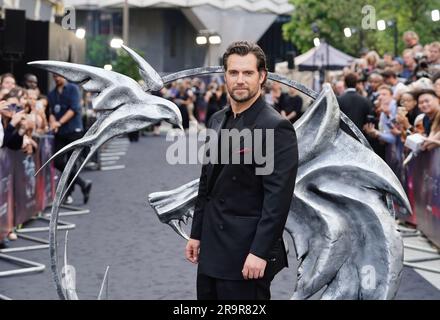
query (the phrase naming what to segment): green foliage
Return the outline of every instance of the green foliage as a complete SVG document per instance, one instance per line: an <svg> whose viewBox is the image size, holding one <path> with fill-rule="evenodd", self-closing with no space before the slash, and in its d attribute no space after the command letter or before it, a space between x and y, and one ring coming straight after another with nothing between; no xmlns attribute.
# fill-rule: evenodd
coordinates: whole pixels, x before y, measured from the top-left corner
<svg viewBox="0 0 440 320"><path fill-rule="evenodd" d="M99 35L87 39L87 64L103 68L107 64L111 64L113 68L113 71L126 75L136 80L140 80L140 76L138 71L138 67L135 61L122 49L116 50L110 47L110 37L103 35ZM143 56L142 51L135 50L139 55Z"/></svg>
<svg viewBox="0 0 440 320"><path fill-rule="evenodd" d="M366 5L372 5L376 11L375 20L397 20L398 40L398 51L400 55L404 47L402 36L405 31L412 30L418 33L421 43L425 44L439 39L440 33L440 22L432 22L431 17L431 10L440 8L440 0L423 1L419 0L373 0L369 1L363 0L289 0L295 7L291 21L283 26L284 35L285 39L294 43L302 54L313 46L313 38L318 37L324 39L333 46L349 54L358 56L362 47L375 50L382 54L386 52L394 53L394 31L392 27L388 27L384 32L373 29L362 29L362 22L366 15L362 13L362 8ZM347 27L357 30L350 38L345 38L343 30ZM319 34L313 33L312 28L313 22L319 27Z"/></svg>
<svg viewBox="0 0 440 320"><path fill-rule="evenodd" d="M137 64L123 49L119 49L117 53L117 57L115 62L113 64L113 71L126 75L133 79L137 81L139 81L141 78L139 74L139 69ZM135 50L140 56L144 56L143 52L139 51L140 50Z"/></svg>
<svg viewBox="0 0 440 320"><path fill-rule="evenodd" d="M102 67L107 64L111 63L111 54L109 42L110 40L108 36L103 35L99 35L94 37L87 37L87 50L86 55L87 64L99 67Z"/></svg>

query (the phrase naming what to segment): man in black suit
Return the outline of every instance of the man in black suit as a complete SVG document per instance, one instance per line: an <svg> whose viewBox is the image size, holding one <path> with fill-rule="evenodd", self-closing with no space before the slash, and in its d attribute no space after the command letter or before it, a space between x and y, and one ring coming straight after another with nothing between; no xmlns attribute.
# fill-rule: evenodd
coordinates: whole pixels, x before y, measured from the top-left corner
<svg viewBox="0 0 440 320"><path fill-rule="evenodd" d="M195 208L190 239L186 247L186 256L189 261L198 263L197 292L198 299L222 300L229 299L270 299L270 284L276 273L287 266L287 256L282 236L293 194L298 164L298 155L296 135L292 125L274 109L266 105L262 91L267 75L265 55L261 48L253 43L240 41L234 43L228 48L223 57L226 86L231 99L230 105L214 114L211 118L208 127L221 135L212 141L212 145L221 145L221 162L214 164L218 157L213 155L211 161L203 165ZM235 145L223 147L223 138L234 132L244 133ZM270 170L257 171L263 166L255 157L258 149L266 151L265 168ZM229 157L239 154L240 164L231 164L224 161L223 154ZM254 134L253 145L248 149L245 140ZM258 130L263 132L260 145L255 137ZM249 164L245 159L251 151L254 156Z"/></svg>
<svg viewBox="0 0 440 320"><path fill-rule="evenodd" d="M345 76L344 80L346 87L345 93L341 96L337 98L340 108L353 122L362 132L364 126L368 121L368 115L373 113L373 107L368 99L364 97L357 93L356 87L358 80L358 76L354 73L349 73ZM341 129L355 138L356 137L344 122L340 122Z"/></svg>

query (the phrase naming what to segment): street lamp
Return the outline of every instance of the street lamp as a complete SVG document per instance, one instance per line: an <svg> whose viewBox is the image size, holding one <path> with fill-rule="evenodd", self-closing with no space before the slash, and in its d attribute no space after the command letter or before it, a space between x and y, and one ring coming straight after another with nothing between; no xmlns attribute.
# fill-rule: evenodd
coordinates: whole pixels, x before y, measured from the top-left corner
<svg viewBox="0 0 440 320"><path fill-rule="evenodd" d="M395 20L384 21L386 20L378 20L377 23L377 29L380 31L384 31L387 27L392 27L393 29L394 49L394 56L397 57L398 55L398 37L397 20L393 19Z"/></svg>
<svg viewBox="0 0 440 320"><path fill-rule="evenodd" d="M208 64L210 67L211 63L211 45L220 45L222 41L221 37L217 32L210 30L200 30L198 36L196 37L196 41L197 45L203 46L206 45L208 46Z"/></svg>
<svg viewBox="0 0 440 320"><path fill-rule="evenodd" d="M440 12L437 8L436 10L432 10L431 15L432 21L434 21L435 22L440 20Z"/></svg>
<svg viewBox="0 0 440 320"><path fill-rule="evenodd" d="M363 46L363 37L362 28L355 28L347 27L342 31L344 31L344 35L346 38L350 38L354 35L358 33L359 35L359 44L360 48L358 49L362 50Z"/></svg>
<svg viewBox="0 0 440 320"><path fill-rule="evenodd" d="M384 31L386 28L386 24L385 20L378 20L377 23L377 29L380 31Z"/></svg>
<svg viewBox="0 0 440 320"><path fill-rule="evenodd" d="M196 39L196 43L199 45L204 45L208 43L208 38L205 36L197 36Z"/></svg>
<svg viewBox="0 0 440 320"><path fill-rule="evenodd" d="M78 28L75 33L76 37L80 39L84 39L86 34L86 30L83 28Z"/></svg>
<svg viewBox="0 0 440 320"><path fill-rule="evenodd" d="M218 45L221 44L222 40L221 42L221 37L218 35L210 35L208 39L210 44L214 45Z"/></svg>
<svg viewBox="0 0 440 320"><path fill-rule="evenodd" d="M320 39L316 37L316 38L313 39L313 40L315 47L318 47L320 44Z"/></svg>
<svg viewBox="0 0 440 320"><path fill-rule="evenodd" d="M121 48L122 44L124 44L123 40L119 38L113 38L110 43L110 46L113 48L117 49Z"/></svg>

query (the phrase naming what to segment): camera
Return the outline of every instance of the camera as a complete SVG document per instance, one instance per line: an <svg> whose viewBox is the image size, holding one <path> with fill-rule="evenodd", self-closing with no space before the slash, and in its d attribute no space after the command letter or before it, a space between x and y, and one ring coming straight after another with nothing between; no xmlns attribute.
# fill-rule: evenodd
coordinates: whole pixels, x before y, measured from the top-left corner
<svg viewBox="0 0 440 320"><path fill-rule="evenodd" d="M9 110L13 112L19 112L23 110L23 106L22 108L21 106L14 103L15 104L10 104L8 107Z"/></svg>
<svg viewBox="0 0 440 320"><path fill-rule="evenodd" d="M375 124L376 122L376 117L373 115L367 115L367 121L365 122Z"/></svg>
<svg viewBox="0 0 440 320"><path fill-rule="evenodd" d="M416 77L416 79L424 78L428 78L430 77L430 73L428 71L429 67L429 63L427 57L421 53L419 53L415 55L415 60L417 64L416 68L414 73Z"/></svg>

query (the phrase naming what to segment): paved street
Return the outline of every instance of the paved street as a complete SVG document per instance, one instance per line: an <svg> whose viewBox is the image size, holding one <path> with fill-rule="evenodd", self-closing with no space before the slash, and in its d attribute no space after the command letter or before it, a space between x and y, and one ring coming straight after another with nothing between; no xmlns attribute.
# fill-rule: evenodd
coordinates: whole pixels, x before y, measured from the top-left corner
<svg viewBox="0 0 440 320"><path fill-rule="evenodd" d="M62 219L76 224L76 228L69 232L69 251L70 263L76 267L78 292L81 299L94 299L97 295L106 266L110 264L109 299L195 299L195 284L196 268L184 259L184 241L170 227L159 222L153 211L147 204L146 195L151 192L172 189L199 176L200 165L182 165L170 166L165 160L167 143L164 137L141 137L140 142L131 144L126 155L118 162L126 165L126 169L111 171L87 171L82 175L94 181L90 202L87 206L91 211L89 215L66 217ZM5 278L0 278L0 293L14 299L57 299L56 293L49 269L49 257L48 250L39 250L12 254L46 264L45 272ZM423 277L412 269L405 268L401 285L397 299L440 299L440 291ZM294 258L290 254L291 268L283 270L273 282L273 299L286 299L293 290L295 279L295 267ZM77 190L74 194L76 204L80 205L82 200L81 193ZM64 230L59 235L61 250L64 239ZM37 234L47 239L47 232ZM4 270L6 265L0 262L0 270Z"/></svg>

